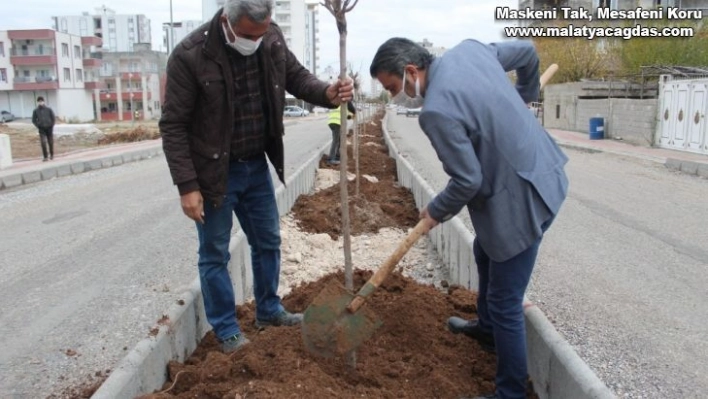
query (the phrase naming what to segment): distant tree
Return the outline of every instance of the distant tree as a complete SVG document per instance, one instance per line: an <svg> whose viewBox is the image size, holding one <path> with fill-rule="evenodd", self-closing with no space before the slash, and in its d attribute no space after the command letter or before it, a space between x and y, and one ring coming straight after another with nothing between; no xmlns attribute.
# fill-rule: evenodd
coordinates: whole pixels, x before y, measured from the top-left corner
<svg viewBox="0 0 708 399"><path fill-rule="evenodd" d="M676 37L646 38L633 37L632 39L623 41L619 47L619 55L621 62L621 72L626 75L634 75L639 74L642 66L658 65L669 66L681 66L708 67L708 27L705 23L701 26L692 23L670 24L666 21L658 21L651 25L660 29L671 26L693 28L695 33L693 37L681 38Z"/></svg>
<svg viewBox="0 0 708 399"><path fill-rule="evenodd" d="M558 64L559 68L552 79L554 83L576 82L582 79L590 79L603 77L606 73L613 57L613 49L606 43L599 40L589 40L585 38L535 38L533 41L541 62L540 70L545 71L547 67L554 63Z"/></svg>

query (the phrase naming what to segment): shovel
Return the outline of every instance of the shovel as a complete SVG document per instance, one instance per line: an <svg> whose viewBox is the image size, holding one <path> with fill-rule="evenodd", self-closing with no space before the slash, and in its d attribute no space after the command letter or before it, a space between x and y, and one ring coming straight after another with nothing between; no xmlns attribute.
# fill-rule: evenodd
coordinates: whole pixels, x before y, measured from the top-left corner
<svg viewBox="0 0 708 399"><path fill-rule="evenodd" d="M425 234L428 230L426 222L423 218L400 244L395 251L356 294L352 294L338 283L334 282L326 286L318 295L305 311L302 326L302 333L305 346L311 353L325 357L333 357L338 354L343 354L355 349L372 335L383 324L372 311L366 308L360 309L365 302L379 286L391 273L401 259L417 241L421 235Z"/></svg>

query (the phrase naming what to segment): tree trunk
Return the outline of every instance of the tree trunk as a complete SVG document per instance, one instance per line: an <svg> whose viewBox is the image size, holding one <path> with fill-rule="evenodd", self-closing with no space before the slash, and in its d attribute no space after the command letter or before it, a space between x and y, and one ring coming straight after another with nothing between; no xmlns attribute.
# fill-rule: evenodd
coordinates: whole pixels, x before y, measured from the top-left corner
<svg viewBox="0 0 708 399"><path fill-rule="evenodd" d="M348 290L353 291L353 267L351 253L351 240L350 225L348 187L347 171L348 167L347 140L347 104L342 102L341 111L340 128L340 180L343 242L343 246L345 263L345 286ZM345 81L347 77L346 56L346 20L342 21L338 19L338 24L344 29L340 29L340 79Z"/></svg>
<svg viewBox="0 0 708 399"><path fill-rule="evenodd" d="M364 112L362 107L362 111L356 110L358 111L353 118L353 155L355 159L355 173L356 177L355 184L355 197L359 197L360 193L360 181L361 175L360 175L359 152L359 146L360 142L359 137L359 121L362 117L361 112ZM361 104L361 99L359 99L359 104Z"/></svg>

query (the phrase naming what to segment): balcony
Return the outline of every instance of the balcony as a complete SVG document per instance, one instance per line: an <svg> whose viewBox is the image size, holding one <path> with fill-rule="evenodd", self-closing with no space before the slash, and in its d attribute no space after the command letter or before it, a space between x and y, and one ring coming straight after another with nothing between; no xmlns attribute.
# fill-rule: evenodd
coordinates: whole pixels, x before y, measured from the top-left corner
<svg viewBox="0 0 708 399"><path fill-rule="evenodd" d="M33 78L27 77L15 77L13 81L13 90L50 90L59 88L59 83L55 77L38 77Z"/></svg>
<svg viewBox="0 0 708 399"><path fill-rule="evenodd" d="M30 30L9 30L7 31L9 39L14 41L15 40L54 40L55 36L55 31L50 29L34 29Z"/></svg>
<svg viewBox="0 0 708 399"><path fill-rule="evenodd" d="M94 58L85 58L82 60L84 68L88 69L89 68L100 68L102 65L102 59Z"/></svg>
<svg viewBox="0 0 708 399"><path fill-rule="evenodd" d="M85 89L91 90L98 89L102 89L105 87L105 83L100 81L85 81L84 84Z"/></svg>
<svg viewBox="0 0 708 399"><path fill-rule="evenodd" d="M17 66L49 65L57 65L57 58L53 48L43 48L34 48L28 49L12 48L10 60L11 64Z"/></svg>
<svg viewBox="0 0 708 399"><path fill-rule="evenodd" d="M82 46L88 47L92 46L101 47L102 45L102 38L95 36L85 36L81 37L81 42Z"/></svg>
<svg viewBox="0 0 708 399"><path fill-rule="evenodd" d="M125 90L120 93L120 97L114 89L108 90L102 89L99 95L99 99L102 101L117 101L119 96L121 100L127 101L131 101L131 93L133 101L142 101L144 98L142 89L131 92L129 90ZM146 97L149 101L151 98L151 92L147 92Z"/></svg>
<svg viewBox="0 0 708 399"><path fill-rule="evenodd" d="M143 75L139 72L121 72L120 75L121 80L128 81L137 81L141 80L142 76Z"/></svg>

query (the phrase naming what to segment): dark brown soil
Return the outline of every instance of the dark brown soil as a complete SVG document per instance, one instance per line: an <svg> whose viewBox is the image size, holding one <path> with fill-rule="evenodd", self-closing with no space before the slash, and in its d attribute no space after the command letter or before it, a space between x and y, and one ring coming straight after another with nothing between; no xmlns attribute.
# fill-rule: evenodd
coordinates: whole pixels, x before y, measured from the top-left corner
<svg viewBox="0 0 708 399"><path fill-rule="evenodd" d="M494 392L495 356L482 351L477 344L465 336L453 335L446 330L445 321L450 315L474 318L476 294L458 286L451 286L444 293L432 286L420 284L399 274L394 274L388 278L365 305L383 322L382 327L356 351L356 368L352 369L345 358L326 359L308 352L303 343L300 327L281 327L257 331L254 327L254 306L252 302L237 308L240 324L252 343L230 355L222 354L212 332L208 333L192 356L184 363L172 362L168 365L169 378L160 391L143 398L379 398L456 398ZM419 218L411 193L397 184L394 161L390 158L384 146L380 127L368 125L367 137L363 137L360 153L360 173L378 177L379 183L370 183L362 178L359 197L351 198L352 234L371 233L383 227L413 227ZM340 235L340 189L339 185L308 196L301 196L292 209L301 229L308 232L328 234L334 238ZM282 301L290 311L302 312L328 284L345 280L341 272L294 288ZM371 272L356 270L354 278L355 290L371 276ZM354 197L355 184L348 184L350 196ZM528 398L536 398L530 389ZM328 168L323 159L320 166ZM349 171L355 172L351 161ZM366 145L368 141L379 145Z"/></svg>
<svg viewBox="0 0 708 399"><path fill-rule="evenodd" d="M357 368L352 370L344 358L325 359L309 353L302 342L300 327L270 328L258 333L253 327L254 309L252 303L238 308L238 316L245 333L253 342L231 356L222 354L212 333L208 334L196 351L184 364L173 362L168 367L170 382L163 387L168 392L144 396L147 398L372 398L452 398L493 391L495 357L482 351L470 338L449 334L445 327L445 319L453 313L469 317L470 306L475 300L474 294L458 287L452 287L449 294L440 293L436 288L419 284L398 274L393 274L366 304L383 322L383 326L357 350ZM339 273L298 287L283 302L288 309L303 311L319 292L329 283L343 281L343 274ZM355 274L355 287L360 287L372 274L358 270Z"/></svg>

